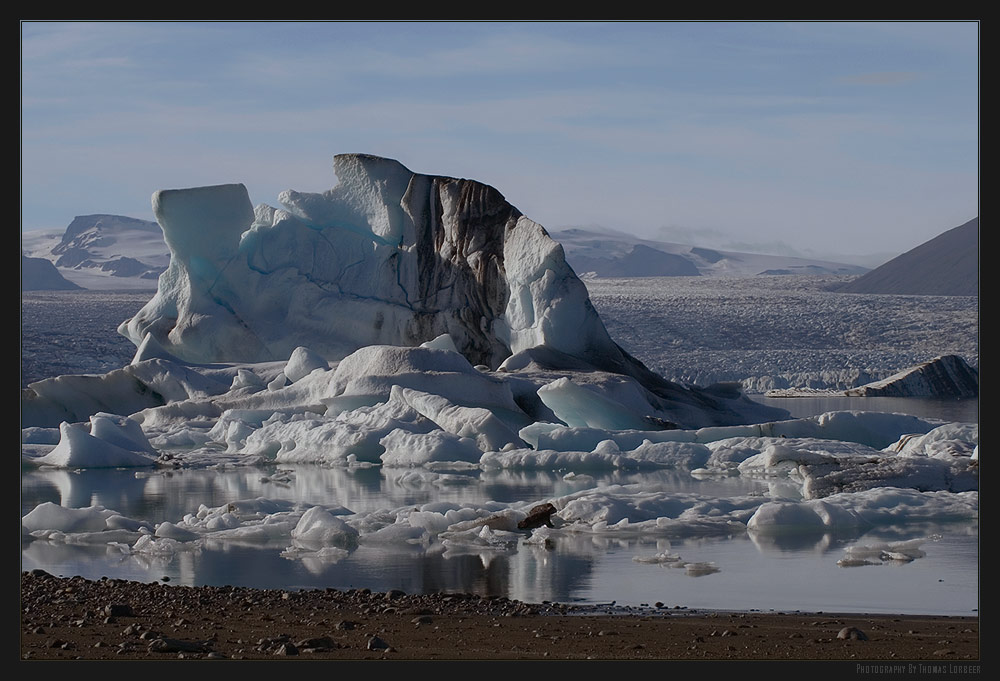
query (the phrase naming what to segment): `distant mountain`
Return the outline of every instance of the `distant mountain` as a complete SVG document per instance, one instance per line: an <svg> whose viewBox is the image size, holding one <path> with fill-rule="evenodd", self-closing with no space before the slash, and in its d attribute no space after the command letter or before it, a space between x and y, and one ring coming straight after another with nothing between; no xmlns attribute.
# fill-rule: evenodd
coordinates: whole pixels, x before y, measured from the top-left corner
<svg viewBox="0 0 1000 681"><path fill-rule="evenodd" d="M22 254L21 265L21 290L67 290L80 289L81 287L69 281L62 276L52 262L43 258L36 258L28 257Z"/></svg>
<svg viewBox="0 0 1000 681"><path fill-rule="evenodd" d="M551 237L563 245L567 260L579 275L591 274L602 277L713 276L743 277L747 276L796 274L811 275L856 275L868 272L867 268L854 265L786 256L764 255L725 251L643 239L613 230L602 231L574 228L549 233Z"/></svg>
<svg viewBox="0 0 1000 681"><path fill-rule="evenodd" d="M607 277L658 276L699 276L700 271L692 260L683 256L666 252L641 244L636 244L631 251L621 257L611 260L578 254L570 261L574 269L582 273L591 272Z"/></svg>
<svg viewBox="0 0 1000 681"><path fill-rule="evenodd" d="M909 295L949 295L978 296L979 282L978 260L979 252L979 217L954 228L893 259L862 276L837 289L842 292Z"/></svg>
<svg viewBox="0 0 1000 681"><path fill-rule="evenodd" d="M169 251L163 239L162 231L157 222L116 215L99 214L76 217L61 235L57 233L26 233L22 235L22 250L29 255L52 262L62 276L83 288L92 289L128 288L133 289L155 289L159 275L164 271L169 263Z"/></svg>

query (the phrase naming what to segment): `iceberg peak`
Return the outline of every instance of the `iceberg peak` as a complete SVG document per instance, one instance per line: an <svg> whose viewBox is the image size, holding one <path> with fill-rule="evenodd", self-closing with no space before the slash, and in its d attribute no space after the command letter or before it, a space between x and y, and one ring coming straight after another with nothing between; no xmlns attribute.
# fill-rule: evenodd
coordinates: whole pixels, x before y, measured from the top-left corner
<svg viewBox="0 0 1000 681"><path fill-rule="evenodd" d="M333 362L364 346L375 344L415 346L447 333L470 362L496 367L513 353L541 345L592 361L620 354L589 301L586 289L566 262L562 249L538 224L525 217L493 187L471 180L414 173L397 161L364 154L340 154L333 161L339 184L324 193L282 192L280 209L252 205L243 184L160 191L153 196L154 209L172 254L170 269L161 277L156 297L120 330L138 346L149 334L169 354L192 362L265 361L287 358L294 348L305 345Z"/></svg>

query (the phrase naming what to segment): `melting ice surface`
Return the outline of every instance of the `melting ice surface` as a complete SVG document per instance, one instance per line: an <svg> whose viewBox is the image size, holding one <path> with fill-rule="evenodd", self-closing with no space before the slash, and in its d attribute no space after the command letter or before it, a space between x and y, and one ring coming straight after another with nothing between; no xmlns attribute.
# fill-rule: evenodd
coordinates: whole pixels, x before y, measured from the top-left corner
<svg viewBox="0 0 1000 681"><path fill-rule="evenodd" d="M414 209L414 201L435 182L391 168L388 176L371 182L365 160L351 157L337 174L357 173L342 193L319 197L291 196L289 213L245 209L232 185L220 191L239 247L212 242L212 254L173 227L195 214L200 228L219 191L169 196L161 220L175 256L155 299L126 326L139 348L132 365L97 376L64 376L33 383L22 403L22 568L151 580L167 575L177 582L292 587L326 586L421 591L475 591L529 600L656 602L687 607L969 613L978 607L978 425L893 413L837 410L795 419L749 401L730 385L698 390L661 381L613 345L575 276L538 226L514 213L501 225L507 262L441 216L446 234L462 236L445 274L405 235L433 233L437 213ZM351 293L349 310L384 320L374 337L359 336L367 324L353 325L334 340L291 346L291 339L327 338L335 323L298 317L294 335L265 312L279 295L260 301L245 292L269 290L277 278L308 294L315 309L340 309L350 277L301 242L318 236L325 244L347 239L350 254L401 283L403 301L369 299L362 310ZM456 289L479 290L451 269L470 267L495 295L473 318L450 311ZM269 243L290 243L310 255L308 276L269 261ZM480 195L461 187L430 204L439 208ZM396 192L389 212L364 204L372 192ZM507 279L482 275L487 254ZM419 306L446 297L440 311ZM407 266L422 272L408 284Z"/></svg>

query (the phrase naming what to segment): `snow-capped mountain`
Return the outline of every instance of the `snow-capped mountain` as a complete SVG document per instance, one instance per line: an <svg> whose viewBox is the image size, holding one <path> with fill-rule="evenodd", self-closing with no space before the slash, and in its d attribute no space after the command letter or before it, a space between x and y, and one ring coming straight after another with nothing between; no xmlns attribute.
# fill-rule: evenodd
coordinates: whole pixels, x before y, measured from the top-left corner
<svg viewBox="0 0 1000 681"><path fill-rule="evenodd" d="M786 256L754 254L719 250L643 239L624 233L611 230L573 228L550 233L552 237L563 245L567 260L578 274L605 277L693 276L734 277L789 274L808 275L859 275L868 272L867 268L848 264Z"/></svg>
<svg viewBox="0 0 1000 681"><path fill-rule="evenodd" d="M158 276L166 269L170 258L160 227L156 222L115 215L98 214L76 217L63 232L32 232L22 235L22 254L50 261L64 278L83 288L92 289L156 289ZM24 280L26 272L22 271L22 287L28 289L44 285L31 278Z"/></svg>

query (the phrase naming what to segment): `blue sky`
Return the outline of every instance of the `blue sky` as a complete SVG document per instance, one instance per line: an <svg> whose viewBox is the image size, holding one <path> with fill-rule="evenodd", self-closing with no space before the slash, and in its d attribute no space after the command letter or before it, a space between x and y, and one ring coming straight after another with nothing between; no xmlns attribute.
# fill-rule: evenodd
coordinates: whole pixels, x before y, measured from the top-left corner
<svg viewBox="0 0 1000 681"><path fill-rule="evenodd" d="M678 243L813 255L900 253L978 214L979 26L974 22L727 22L237 23L21 22L21 113L22 229L65 228L75 215L113 213L151 219L150 196L155 190L242 181L254 202L276 205L280 190L323 191L337 183L331 167L334 153L363 152L395 158L414 171L471 178L493 185L524 213L551 230L572 226L602 226Z"/></svg>

